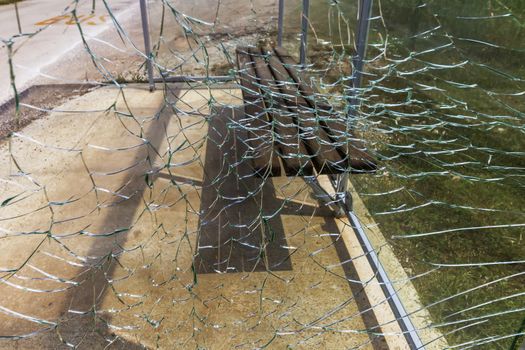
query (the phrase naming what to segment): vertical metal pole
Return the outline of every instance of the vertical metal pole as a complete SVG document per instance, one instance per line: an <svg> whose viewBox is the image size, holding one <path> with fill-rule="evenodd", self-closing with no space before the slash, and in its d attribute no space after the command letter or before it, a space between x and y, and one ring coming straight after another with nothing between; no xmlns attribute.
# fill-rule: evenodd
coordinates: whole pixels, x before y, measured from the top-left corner
<svg viewBox="0 0 525 350"><path fill-rule="evenodd" d="M281 47L282 45L283 27L284 7L284 0L279 0L278 27L278 31L277 46Z"/></svg>
<svg viewBox="0 0 525 350"><path fill-rule="evenodd" d="M377 254L362 227L356 215L349 210L348 217L354 229L371 265L376 273L385 295L394 313L406 339L411 349L425 350L425 347L402 302L381 263ZM362 79L362 75L368 39L373 0L359 0L360 7L356 47L356 54L353 58L352 87L350 94L350 109L348 113L350 118L355 115L360 105L360 100L356 98L357 93L357 89L361 87ZM338 191L341 189L343 198L347 200L348 173L346 173L338 178Z"/></svg>
<svg viewBox="0 0 525 350"><path fill-rule="evenodd" d="M353 77L352 82L354 89L361 87L361 83L363 67L363 62L365 58L366 53L369 30L372 8L373 0L360 0L360 8L358 26L356 48L356 54L353 58Z"/></svg>
<svg viewBox="0 0 525 350"><path fill-rule="evenodd" d="M148 18L146 0L140 0L140 7L142 23L143 34L144 38L145 52L147 56L147 62L146 60L148 78L149 86L152 92L155 88L153 77L153 72L152 59L150 39Z"/></svg>
<svg viewBox="0 0 525 350"><path fill-rule="evenodd" d="M366 53L372 8L373 0L359 0L358 26L357 30L356 53L353 58L352 85L349 92L349 103L348 118L351 118L355 116L359 107L360 103L359 99L357 97L357 91L361 86L362 74ZM337 182L338 184L337 188L339 196L346 197L348 182L348 173L338 176Z"/></svg>
<svg viewBox="0 0 525 350"><path fill-rule="evenodd" d="M308 29L309 7L309 0L303 0L302 10L301 29L301 35L300 58L300 64L303 68L304 67L306 62L307 40Z"/></svg>
<svg viewBox="0 0 525 350"><path fill-rule="evenodd" d="M16 16L17 22L19 33L20 34L22 34L21 24L18 8L16 0L14 4Z"/></svg>

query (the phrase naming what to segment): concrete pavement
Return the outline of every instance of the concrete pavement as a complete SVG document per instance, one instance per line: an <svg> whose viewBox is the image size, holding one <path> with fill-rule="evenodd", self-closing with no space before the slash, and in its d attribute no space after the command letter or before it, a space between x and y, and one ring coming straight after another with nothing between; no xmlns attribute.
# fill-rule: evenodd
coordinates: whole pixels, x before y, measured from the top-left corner
<svg viewBox="0 0 525 350"><path fill-rule="evenodd" d="M127 106L117 88L101 88L66 104L60 109L73 111L100 110L86 113L54 113L33 123L1 147L2 198L18 196L2 209L1 266L3 270L20 269L12 276L5 272L1 288L2 333L20 335L51 328L48 332L15 343L22 347L42 346L55 348L62 341L81 344L87 348L105 345L104 337L120 336L125 344L159 345L164 348L204 346L217 349L227 349L235 345L249 349L269 342L276 348L289 344L335 348L338 344L371 346L359 308L340 261L337 245L328 232L337 232L337 226L329 214L311 200L304 182L277 178L268 189L275 191L276 198L294 198L301 204L279 218L288 249L293 251L290 267L276 272L193 273L195 248L198 241L201 204L206 158L207 118L210 114L208 90L181 91L176 116L169 109L161 111L165 96L161 90L151 94L143 89L124 90ZM241 104L240 90L211 90L218 104ZM102 112L117 100L116 111ZM322 328L333 322L333 332ZM169 172L158 170L169 163ZM144 178L146 172L153 172L149 181ZM150 118L160 111L159 118Z"/></svg>

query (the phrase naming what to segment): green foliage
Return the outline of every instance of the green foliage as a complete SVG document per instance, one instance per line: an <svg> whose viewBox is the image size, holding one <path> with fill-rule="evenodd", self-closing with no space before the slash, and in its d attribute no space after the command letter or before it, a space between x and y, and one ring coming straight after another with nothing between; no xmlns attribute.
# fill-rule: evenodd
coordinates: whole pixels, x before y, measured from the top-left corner
<svg viewBox="0 0 525 350"><path fill-rule="evenodd" d="M0 0L0 5L5 5L12 4L16 2L20 2L24 0Z"/></svg>

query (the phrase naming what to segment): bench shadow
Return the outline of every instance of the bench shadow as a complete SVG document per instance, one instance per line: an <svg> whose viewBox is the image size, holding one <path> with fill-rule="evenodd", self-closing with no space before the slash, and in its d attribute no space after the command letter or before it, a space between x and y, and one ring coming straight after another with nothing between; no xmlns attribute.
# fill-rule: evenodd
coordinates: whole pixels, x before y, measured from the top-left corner
<svg viewBox="0 0 525 350"><path fill-rule="evenodd" d="M332 211L326 205L314 206L304 203L300 204L277 198L276 191L272 181L257 176L249 158L242 158L249 153L247 145L242 140L247 135L240 122L244 111L240 108L223 108L212 114L216 116L210 120L205 165L206 172L202 187L199 249L196 261L196 269L198 273L225 272L292 271L292 266L281 215L319 216L324 218L323 231L333 233L340 233ZM370 338L371 345L377 350L388 348L384 337L379 335L381 330L362 284L349 282L359 277L341 235L330 235L346 278Z"/></svg>
<svg viewBox="0 0 525 350"><path fill-rule="evenodd" d="M292 269L290 258L283 226L279 216L281 202L276 197L272 182L267 179L256 176L249 158L242 158L247 154L248 148L242 141L243 130L238 123L243 113L242 109L234 108L218 108L209 122L205 162L204 168L206 169L202 189L199 229L198 252L195 263L197 273L268 271L288 271Z"/></svg>

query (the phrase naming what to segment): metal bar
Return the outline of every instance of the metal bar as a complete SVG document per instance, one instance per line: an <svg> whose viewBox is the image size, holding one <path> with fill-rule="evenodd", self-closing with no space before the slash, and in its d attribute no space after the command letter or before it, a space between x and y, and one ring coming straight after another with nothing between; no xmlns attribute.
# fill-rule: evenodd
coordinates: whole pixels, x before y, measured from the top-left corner
<svg viewBox="0 0 525 350"><path fill-rule="evenodd" d="M416 330L393 285L382 265L377 254L363 229L362 225L356 215L351 211L347 211L347 216L351 224L373 270L393 311L408 343L411 349L425 350L425 346Z"/></svg>
<svg viewBox="0 0 525 350"><path fill-rule="evenodd" d="M309 0L303 0L301 20L301 35L300 58L300 65L304 68L306 62L307 42L308 29L309 7Z"/></svg>
<svg viewBox="0 0 525 350"><path fill-rule="evenodd" d="M19 33L20 34L22 34L21 23L19 13L18 7L17 5L17 1L15 1L14 4L16 16L17 22Z"/></svg>
<svg viewBox="0 0 525 350"><path fill-rule="evenodd" d="M370 25L370 20L372 13L373 0L359 0L359 13L356 46L356 55L353 56L352 85L349 91L349 103L347 116L350 118L354 118L360 105L360 101L357 97L357 90L361 87L364 62L368 41L368 37ZM336 190L341 196L346 196L348 181L348 174L341 174L338 179L338 185Z"/></svg>
<svg viewBox="0 0 525 350"><path fill-rule="evenodd" d="M366 54L367 45L372 9L373 0L360 0L360 6L358 26L357 34L356 49L356 54L353 58L353 70L352 83L354 89L361 87L362 71L363 71L364 61Z"/></svg>
<svg viewBox="0 0 525 350"><path fill-rule="evenodd" d="M147 60L146 62L147 68L148 80L150 87L150 91L153 91L155 89L155 85L153 77L153 72L152 59L150 39L148 18L146 0L140 0L140 8L142 23L143 34L144 38L145 52L147 56Z"/></svg>
<svg viewBox="0 0 525 350"><path fill-rule="evenodd" d="M349 95L348 99L349 103L348 117L354 117L360 104L360 102L357 96L357 89L361 88L362 80L362 75L366 53L372 8L373 0L359 0L359 8L356 45L356 53L352 59L353 66L351 79L352 85L349 89Z"/></svg>
<svg viewBox="0 0 525 350"><path fill-rule="evenodd" d="M152 81L162 83L166 82L169 83L192 82L209 81L216 82L232 81L236 78L232 76L170 76L162 78L154 78Z"/></svg>
<svg viewBox="0 0 525 350"><path fill-rule="evenodd" d="M337 200L337 193L335 199L322 187L319 184L316 177L311 176L309 177L304 177L305 181L311 186L318 198L332 209L338 216L341 211L347 216L371 267L380 284L384 294L411 349L424 350L425 347L402 302L393 286L393 284L381 263L379 257L364 230L357 216L353 213L352 208L351 197L348 193L343 200ZM337 182L338 177L330 178L332 185L337 192ZM339 208L334 211L334 204L338 204Z"/></svg>
<svg viewBox="0 0 525 350"><path fill-rule="evenodd" d="M279 0L279 4L278 23L278 31L277 46L281 47L282 45L283 27L284 7L284 0Z"/></svg>
<svg viewBox="0 0 525 350"><path fill-rule="evenodd" d="M303 178L305 181L312 189L316 198L330 208L334 213L336 217L343 217L346 211L343 208L337 201L333 199L331 195L327 193L325 189L319 184L315 176L304 176Z"/></svg>
<svg viewBox="0 0 525 350"><path fill-rule="evenodd" d="M351 210L347 210L347 216L354 230L372 268L394 313L406 339L412 349L425 349L424 345L412 322L383 266L382 265L376 252L366 234L357 216ZM356 54L353 58L352 87L350 90L350 95L348 116L351 117L355 115L361 102L357 99L357 89L361 87L362 79L362 75L368 39L373 0L360 0L360 7L356 46ZM337 177L334 188L340 196L349 197L347 192L348 180L348 174L344 174ZM348 201L349 198L344 198Z"/></svg>
<svg viewBox="0 0 525 350"><path fill-rule="evenodd" d="M340 174L337 175L336 184L336 191L338 195L343 197L347 195L346 192L347 192L349 177L348 171L344 173ZM348 155L348 151L347 149L347 153Z"/></svg>

